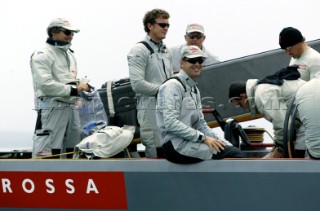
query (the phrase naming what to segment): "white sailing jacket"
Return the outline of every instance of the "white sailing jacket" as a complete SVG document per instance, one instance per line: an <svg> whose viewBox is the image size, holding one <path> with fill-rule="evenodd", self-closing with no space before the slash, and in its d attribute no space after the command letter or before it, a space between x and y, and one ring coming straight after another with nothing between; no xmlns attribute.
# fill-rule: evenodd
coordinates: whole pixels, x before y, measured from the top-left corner
<svg viewBox="0 0 320 211"><path fill-rule="evenodd" d="M73 54L69 48L71 44L59 46L57 41L52 44L48 44L51 42L49 38L44 47L34 52L31 57L30 64L32 73L35 98L52 98L58 101L69 103L74 103L77 98L71 96L71 85L77 85L79 81L76 77L77 75L77 65L76 60Z"/></svg>
<svg viewBox="0 0 320 211"><path fill-rule="evenodd" d="M257 112L263 114L264 114L265 118L273 124L274 134L274 139L278 144L283 145L283 134L284 122L287 109L287 105L291 97L295 94L299 87L306 82L300 79L294 80L285 80L281 86L277 85L269 84L261 84L257 85L258 79L249 79L246 84L246 91L249 103L251 114L255 116Z"/></svg>
<svg viewBox="0 0 320 211"><path fill-rule="evenodd" d="M309 152L313 157L320 158L320 125L319 127L320 119L320 75L316 75L313 79L303 85L297 92L295 101L298 111L300 118L305 129L305 136L306 146Z"/></svg>

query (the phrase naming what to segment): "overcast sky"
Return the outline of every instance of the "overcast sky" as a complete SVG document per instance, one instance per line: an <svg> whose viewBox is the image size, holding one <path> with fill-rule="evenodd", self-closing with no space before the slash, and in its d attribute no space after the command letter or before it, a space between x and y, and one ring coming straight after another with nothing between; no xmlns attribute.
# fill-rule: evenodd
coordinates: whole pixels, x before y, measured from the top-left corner
<svg viewBox="0 0 320 211"><path fill-rule="evenodd" d="M52 1L43 0L0 0L1 40L0 62L1 66L1 97L0 113L1 117L0 130L25 131L30 132L30 137L24 137L29 140L33 131L36 119L36 114L34 110L32 81L29 63L29 59L32 52L43 45L47 37L46 28L52 18L62 17L68 19L72 24L79 27L81 31L74 36L72 48L75 52L78 62L79 74L88 76L94 86L99 87L106 81L128 77L128 70L126 56L131 47L145 36L142 23L142 19L146 11L156 8L161 8L167 10L171 16L169 21L171 25L165 41L168 47L184 43L183 37L187 24L195 22L203 24L207 38L204 44L206 48L223 60L227 60L278 48L278 35L282 28L292 26L300 29L307 41L320 38L320 15L319 8L320 4L318 0L270 0L266 1L258 0L172 0L168 1L160 0L59 0ZM4 137L0 137L2 142Z"/></svg>

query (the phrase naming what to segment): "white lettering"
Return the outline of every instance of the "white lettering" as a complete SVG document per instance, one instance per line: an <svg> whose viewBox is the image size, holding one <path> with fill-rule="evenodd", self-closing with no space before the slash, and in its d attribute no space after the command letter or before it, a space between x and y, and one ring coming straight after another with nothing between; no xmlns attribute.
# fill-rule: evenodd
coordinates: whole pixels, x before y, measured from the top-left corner
<svg viewBox="0 0 320 211"><path fill-rule="evenodd" d="M68 179L65 181L65 185L70 189L67 189L67 193L72 194L75 192L75 189L73 185L73 180L72 179Z"/></svg>
<svg viewBox="0 0 320 211"><path fill-rule="evenodd" d="M88 182L86 193L88 194L92 191L93 191L97 194L99 194L99 192L93 180L91 179L89 179Z"/></svg>
<svg viewBox="0 0 320 211"><path fill-rule="evenodd" d="M21 186L23 191L28 194L33 193L35 192L36 186L36 185L33 180L29 178L26 178L22 180ZM2 187L2 192L5 193L13 193L13 190L11 186L11 180L8 178L1 178L0 184ZM56 191L55 183L54 179L50 178L46 178L48 179L45 179L45 188L46 193L50 194L54 194ZM88 179L86 191L86 194L99 194L99 191L93 179ZM75 181L72 179L66 179L65 182L65 189L68 194L74 194L76 191L75 185Z"/></svg>
<svg viewBox="0 0 320 211"><path fill-rule="evenodd" d="M45 181L47 187L46 192L51 194L55 192L55 187L53 185L53 180L51 179L47 179L46 182Z"/></svg>
<svg viewBox="0 0 320 211"><path fill-rule="evenodd" d="M8 189L9 194L10 193L12 193L12 190L10 186L11 184L10 180L6 178L3 178L2 180L1 178L2 184L3 193L6 193Z"/></svg>
<svg viewBox="0 0 320 211"><path fill-rule="evenodd" d="M22 183L22 187L23 189L26 193L30 193L34 192L35 186L32 180L28 179L24 179ZM30 185L30 189L27 189L26 184L29 183Z"/></svg>

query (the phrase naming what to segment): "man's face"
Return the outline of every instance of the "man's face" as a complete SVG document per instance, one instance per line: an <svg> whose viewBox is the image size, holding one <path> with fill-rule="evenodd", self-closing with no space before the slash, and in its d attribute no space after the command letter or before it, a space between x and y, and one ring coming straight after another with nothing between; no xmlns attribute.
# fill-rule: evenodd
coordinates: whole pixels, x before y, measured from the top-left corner
<svg viewBox="0 0 320 211"><path fill-rule="evenodd" d="M239 95L241 96L239 97L235 97L231 99L231 102L235 105L240 107L244 109L248 109L249 108L249 104L247 99L247 95L244 93L243 93Z"/></svg>
<svg viewBox="0 0 320 211"><path fill-rule="evenodd" d="M188 47L190 45L195 45L199 47L201 50L202 48L202 46L205 39L206 38L205 35L199 32L193 32L185 35L185 39L187 43Z"/></svg>
<svg viewBox="0 0 320 211"><path fill-rule="evenodd" d="M185 71L188 76L193 79L197 78L200 74L203 66L204 58L202 57L197 57L195 58L185 58L185 59L180 61L181 68Z"/></svg>
<svg viewBox="0 0 320 211"><path fill-rule="evenodd" d="M71 43L71 42L73 38L74 32L71 31L63 28L61 28L59 32L53 32L52 34L52 38L53 40L62 41L66 42Z"/></svg>
<svg viewBox="0 0 320 211"><path fill-rule="evenodd" d="M302 54L303 52L302 43L298 43L294 45L286 48L285 51L286 54L294 58L295 59L299 58Z"/></svg>
<svg viewBox="0 0 320 211"><path fill-rule="evenodd" d="M168 31L169 27L169 19L157 18L154 24L150 24L149 22L148 27L150 31L149 34L155 41L159 42L166 38L166 35Z"/></svg>

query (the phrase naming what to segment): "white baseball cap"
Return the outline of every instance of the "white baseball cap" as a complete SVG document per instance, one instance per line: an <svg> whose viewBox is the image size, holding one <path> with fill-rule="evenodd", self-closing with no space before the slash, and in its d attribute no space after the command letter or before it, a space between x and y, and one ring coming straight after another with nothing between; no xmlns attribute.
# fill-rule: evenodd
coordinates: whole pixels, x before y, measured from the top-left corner
<svg viewBox="0 0 320 211"><path fill-rule="evenodd" d="M61 18L55 18L57 19L53 19L48 26L47 30L48 29L55 27L61 27L63 28L77 33L81 31L79 29L72 26L68 20Z"/></svg>
<svg viewBox="0 0 320 211"><path fill-rule="evenodd" d="M186 58L194 58L201 57L205 58L207 57L203 52L198 46L190 45L191 46L186 46L182 48L181 53L181 59Z"/></svg>
<svg viewBox="0 0 320 211"><path fill-rule="evenodd" d="M195 23L191 24L189 24L186 29L186 33L189 34L193 32L198 32L204 34L204 27L202 25Z"/></svg>

